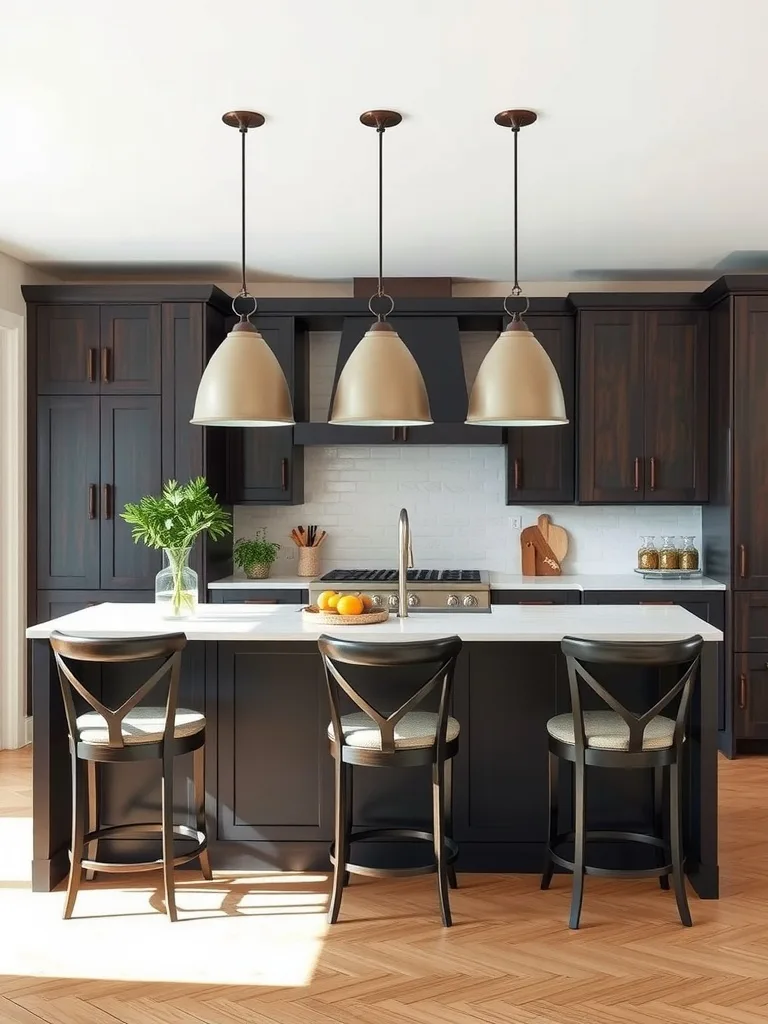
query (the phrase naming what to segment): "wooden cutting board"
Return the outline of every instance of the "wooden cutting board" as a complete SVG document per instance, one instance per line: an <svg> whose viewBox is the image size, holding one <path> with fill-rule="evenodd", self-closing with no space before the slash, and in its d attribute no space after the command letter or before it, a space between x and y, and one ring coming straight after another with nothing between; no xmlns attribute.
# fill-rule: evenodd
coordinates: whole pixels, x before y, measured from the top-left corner
<svg viewBox="0 0 768 1024"><path fill-rule="evenodd" d="M568 550L568 536L567 531L563 528L552 524L548 515L544 514L538 517L538 527L558 561L561 565L567 554Z"/></svg>
<svg viewBox="0 0 768 1024"><path fill-rule="evenodd" d="M568 540L567 533L563 528L554 526L546 514L538 517L537 525L525 528L521 533L522 574L528 576L561 575L561 563L568 551Z"/></svg>

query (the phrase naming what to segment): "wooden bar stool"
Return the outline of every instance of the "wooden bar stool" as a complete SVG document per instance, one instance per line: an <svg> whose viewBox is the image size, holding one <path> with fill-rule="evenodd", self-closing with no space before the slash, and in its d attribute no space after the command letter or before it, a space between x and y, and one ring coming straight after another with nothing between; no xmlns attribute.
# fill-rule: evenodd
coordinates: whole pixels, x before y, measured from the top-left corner
<svg viewBox="0 0 768 1024"><path fill-rule="evenodd" d="M174 867L199 857L203 878L211 879L205 818L204 765L205 717L199 712L177 706L182 651L186 644L184 633L115 640L86 638L53 632L50 639L57 666L67 720L72 776L72 832L71 859L64 919L71 917L84 869L90 878L93 872L130 872L163 869L167 915L171 921L177 920L174 883ZM162 822L98 827L97 763L133 762L154 758L162 763ZM142 661L163 658L163 664L116 709L109 708L76 677L69 663L88 662L110 664ZM162 859L137 863L97 861L99 839L146 838L148 833L162 835ZM192 751L197 828L173 824L173 775L174 757ZM148 706L140 703L154 688L168 681L165 706ZM174 857L173 838L194 840L195 848ZM92 709L78 716L73 691Z"/></svg>
<svg viewBox="0 0 768 1024"><path fill-rule="evenodd" d="M548 889L556 864L574 873L569 928L577 929L580 921L585 875L612 877L659 877L661 888L668 889L670 876L681 921L686 927L692 924L685 888L681 832L682 766L687 719L703 642L699 635L676 642L604 642L567 637L561 642L568 666L571 713L556 716L547 723L549 742L549 835L541 889ZM654 770L654 833L649 833L586 829L586 766ZM629 710L584 666L605 666L678 667L680 673L676 681L651 708L641 714ZM586 863L585 854L587 841L635 841L656 847L663 864L643 869L597 867ZM558 833L558 771L560 758L574 764L574 831ZM669 807L669 843L662 835L662 800L665 769L668 775ZM582 683L611 710L589 711L582 708ZM559 844L574 841L574 861L569 861L555 851ZM677 700L677 709L674 719L661 713Z"/></svg>
<svg viewBox="0 0 768 1024"><path fill-rule="evenodd" d="M322 636L317 640L325 668L331 715L328 731L330 751L335 760L335 840L329 853L334 869L328 920L332 925L338 918L344 886L350 873L378 877L390 877L437 872L441 918L446 928L452 924L447 888L458 886L453 865L459 851L452 838L452 759L458 751L459 722L448 714L456 660L463 643L457 636L420 643L363 643ZM354 765L381 767L432 765L433 833L403 828L378 828L352 832L352 771ZM395 712L380 714L341 674L340 665L390 669L395 676L399 669L415 666L437 666L436 670ZM413 868L373 868L349 861L350 843L371 839L394 837L423 840L433 845L434 860L427 865ZM340 715L339 688L361 709L359 713ZM439 708L436 713L415 710L439 686Z"/></svg>

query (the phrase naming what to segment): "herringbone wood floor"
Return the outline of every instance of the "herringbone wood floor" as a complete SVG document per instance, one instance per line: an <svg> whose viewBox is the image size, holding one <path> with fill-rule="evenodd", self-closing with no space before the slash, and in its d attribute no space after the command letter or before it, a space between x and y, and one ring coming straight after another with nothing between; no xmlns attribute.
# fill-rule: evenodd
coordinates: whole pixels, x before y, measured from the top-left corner
<svg viewBox="0 0 768 1024"><path fill-rule="evenodd" d="M440 928L432 877L387 882L355 880L343 902L341 923L329 931L323 919L328 881L322 876L220 877L205 884L192 872L178 900L185 919L171 926L158 911L161 905L153 874L126 881L119 877L88 887L76 906L77 921L60 921L63 893L31 894L25 880L29 861L29 752L0 753L0 901L0 1021L22 1024L179 1024L183 1022L275 1024L401 1022L567 1024L662 1022L669 1024L766 1024L768 1009L768 760L721 761L723 899L717 903L692 900L695 928L681 929L670 893L662 893L653 881L617 882L588 879L582 931L572 934L566 927L569 880L556 876L553 892L540 893L536 876L460 875L461 890L452 894L455 928Z"/></svg>

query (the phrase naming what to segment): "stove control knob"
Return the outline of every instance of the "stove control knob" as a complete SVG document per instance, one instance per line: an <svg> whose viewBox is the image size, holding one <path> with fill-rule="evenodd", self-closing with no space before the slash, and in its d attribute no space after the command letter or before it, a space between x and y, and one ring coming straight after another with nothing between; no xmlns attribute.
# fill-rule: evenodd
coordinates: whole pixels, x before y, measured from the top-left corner
<svg viewBox="0 0 768 1024"><path fill-rule="evenodd" d="M388 599L389 607L393 609L397 609L399 604L398 595L394 594L391 594Z"/></svg>
<svg viewBox="0 0 768 1024"><path fill-rule="evenodd" d="M449 594L447 598L446 603L448 607L455 607L459 605L459 599L457 595L453 594Z"/></svg>
<svg viewBox="0 0 768 1024"><path fill-rule="evenodd" d="M409 607L417 607L420 603L420 599L417 594L410 593L407 598L407 603Z"/></svg>
<svg viewBox="0 0 768 1024"><path fill-rule="evenodd" d="M473 607L477 606L478 602L477 597L473 595L466 595L463 600L463 605L466 607Z"/></svg>
<svg viewBox="0 0 768 1024"><path fill-rule="evenodd" d="M383 602L380 594L375 594L372 598L373 605L377 607L381 607Z"/></svg>

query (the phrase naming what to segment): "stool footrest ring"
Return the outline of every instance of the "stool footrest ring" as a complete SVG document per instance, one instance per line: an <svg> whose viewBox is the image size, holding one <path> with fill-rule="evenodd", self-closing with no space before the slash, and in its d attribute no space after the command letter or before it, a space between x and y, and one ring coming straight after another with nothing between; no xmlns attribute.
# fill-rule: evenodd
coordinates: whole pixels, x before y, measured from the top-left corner
<svg viewBox="0 0 768 1024"><path fill-rule="evenodd" d="M150 839L162 834L162 825L158 823L138 823L140 824L108 826L86 833L84 837L84 848L93 840L130 838L135 839ZM123 873L156 870L163 867L162 857L152 861L136 862L105 862L83 858L80 862L81 869L108 873ZM173 866L179 866L197 858L207 847L207 837L204 832L186 825L173 825L173 839L190 840L196 843L195 848L173 857ZM70 848L69 855L71 861L72 853Z"/></svg>
<svg viewBox="0 0 768 1024"><path fill-rule="evenodd" d="M436 863L433 861L429 864L412 867L396 868L385 868L371 867L351 862L345 863L344 868L346 872L357 875L382 878L403 877L435 873L437 869ZM410 839L434 844L434 834L425 831L403 828L374 828L351 833L348 838L349 843L390 838L399 839ZM454 863L458 856L458 847L452 838L445 837L446 859L448 864ZM336 865L335 843L329 847L329 855L332 865Z"/></svg>
<svg viewBox="0 0 768 1024"><path fill-rule="evenodd" d="M669 844L662 838L644 833L604 830L586 830L585 837L587 842L638 842L668 851ZM605 877L627 878L662 877L672 874L673 868L671 862L666 864L643 869L619 868L603 868L592 865L585 864L584 870L586 875ZM571 872L575 869L574 862L566 859L555 852L555 848L565 843L574 841L576 834L572 831L560 834L555 839L554 844L547 847L547 854L555 864Z"/></svg>

